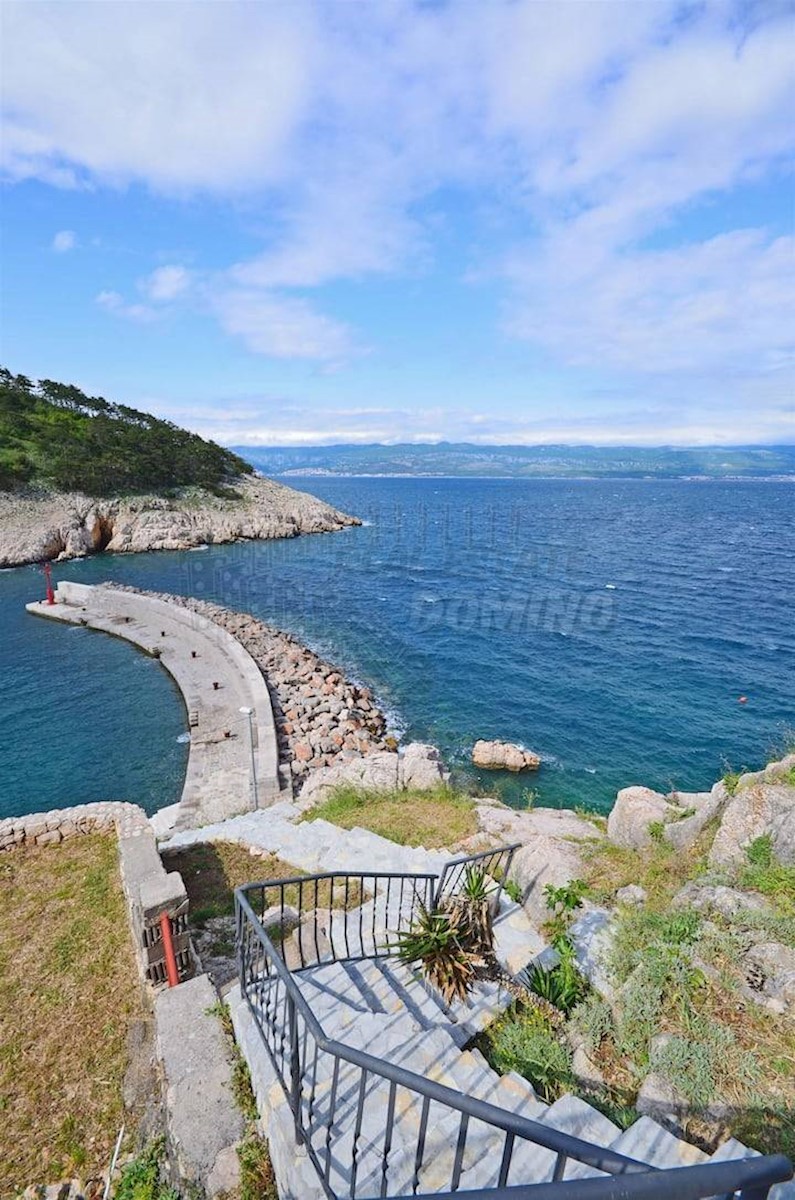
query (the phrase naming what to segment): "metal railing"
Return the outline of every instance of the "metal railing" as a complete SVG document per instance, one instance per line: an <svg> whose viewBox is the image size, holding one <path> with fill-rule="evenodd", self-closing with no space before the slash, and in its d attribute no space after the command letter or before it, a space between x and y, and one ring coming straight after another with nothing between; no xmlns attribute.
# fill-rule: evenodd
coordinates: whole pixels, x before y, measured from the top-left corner
<svg viewBox="0 0 795 1200"><path fill-rule="evenodd" d="M659 1200L741 1196L742 1200L764 1200L772 1184L791 1178L792 1166L783 1155L662 1171L462 1093L397 1064L327 1036L293 975L318 964L388 956L383 933L396 934L409 927L419 904L427 904L456 886L455 873L463 880L466 860L457 860L442 876L334 873L252 885L235 890L240 986L291 1110L296 1142L305 1148L328 1200L404 1196L450 1197L463 1193L472 1200ZM484 1160L493 1163L494 1187L460 1191L463 1173ZM550 1182L527 1186L527 1154L534 1156L533 1178L541 1171ZM580 1170L578 1163L608 1177L565 1179Z"/></svg>

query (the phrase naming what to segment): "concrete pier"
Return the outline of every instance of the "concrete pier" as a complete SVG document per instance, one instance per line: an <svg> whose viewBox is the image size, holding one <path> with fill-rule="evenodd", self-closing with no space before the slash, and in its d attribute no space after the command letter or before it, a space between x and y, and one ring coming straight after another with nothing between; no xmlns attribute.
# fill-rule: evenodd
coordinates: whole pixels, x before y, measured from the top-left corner
<svg viewBox="0 0 795 1200"><path fill-rule="evenodd" d="M139 593L61 581L56 590L56 605L38 602L25 606L32 614L120 636L158 659L174 678L184 698L191 738L188 765L174 830L191 829L246 812L258 807L265 807L282 797L275 723L268 689L259 668L240 642L212 621L188 609ZM252 709L254 770L248 717L239 711L243 707Z"/></svg>

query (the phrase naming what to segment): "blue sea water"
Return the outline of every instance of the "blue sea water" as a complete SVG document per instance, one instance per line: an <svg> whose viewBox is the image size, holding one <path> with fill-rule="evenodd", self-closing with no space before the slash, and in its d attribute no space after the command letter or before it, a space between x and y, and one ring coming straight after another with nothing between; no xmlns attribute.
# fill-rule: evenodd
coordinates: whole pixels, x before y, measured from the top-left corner
<svg viewBox="0 0 795 1200"><path fill-rule="evenodd" d="M480 777L519 804L525 788L537 789L540 803L609 809L617 789L638 782L663 790L708 788L728 765L757 767L779 749L795 725L795 632L790 609L795 588L795 489L776 483L323 478L313 477L290 482L364 518L365 526L330 535L210 548L206 551L101 557L55 566L54 576L93 582L108 579L205 597L248 611L289 629L372 685L404 736L438 743L450 761L465 770L472 743L478 736L519 741L540 753L544 763L536 775ZM29 617L22 606L44 590L36 567L0 572L1 658L0 816L102 798L132 799L151 811L178 798L186 762L185 717L179 694L162 668L121 641Z"/></svg>

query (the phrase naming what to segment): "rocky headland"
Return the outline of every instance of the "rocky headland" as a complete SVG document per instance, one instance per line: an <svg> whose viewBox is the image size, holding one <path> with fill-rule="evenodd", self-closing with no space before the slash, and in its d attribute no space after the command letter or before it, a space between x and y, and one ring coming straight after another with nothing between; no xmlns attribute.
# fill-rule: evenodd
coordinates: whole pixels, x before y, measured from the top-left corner
<svg viewBox="0 0 795 1200"><path fill-rule="evenodd" d="M60 492L34 487L0 492L0 567L13 567L46 560L68 560L105 551L120 553L159 550L185 550L204 545L255 539L268 539L337 531L360 523L359 519L341 512L314 497L263 477L241 476L219 495L200 488L182 489L173 495L135 495L99 498L76 492Z"/></svg>

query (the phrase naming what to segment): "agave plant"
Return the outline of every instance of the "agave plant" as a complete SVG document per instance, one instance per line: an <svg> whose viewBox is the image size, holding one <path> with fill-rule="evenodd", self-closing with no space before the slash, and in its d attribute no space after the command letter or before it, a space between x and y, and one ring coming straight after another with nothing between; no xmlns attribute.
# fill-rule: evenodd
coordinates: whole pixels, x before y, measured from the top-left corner
<svg viewBox="0 0 795 1200"><path fill-rule="evenodd" d="M399 958L406 963L419 963L427 979L440 993L446 1003L466 999L475 977L475 956L466 944L466 930L464 926L464 910L459 906L431 909L420 903L411 929L399 935L395 944Z"/></svg>
<svg viewBox="0 0 795 1200"><path fill-rule="evenodd" d="M467 949L480 958L486 959L493 954L494 944L491 898L497 890L481 867L469 865L465 868L465 872L461 890L447 901L448 910L457 912L460 917L463 939Z"/></svg>

